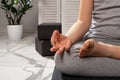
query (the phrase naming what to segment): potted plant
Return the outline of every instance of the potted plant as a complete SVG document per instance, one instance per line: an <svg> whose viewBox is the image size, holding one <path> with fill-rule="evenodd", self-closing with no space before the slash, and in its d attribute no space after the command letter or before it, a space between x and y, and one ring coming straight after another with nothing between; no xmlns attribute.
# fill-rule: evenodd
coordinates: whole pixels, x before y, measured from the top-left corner
<svg viewBox="0 0 120 80"><path fill-rule="evenodd" d="M18 40L22 38L23 30L23 25L21 25L21 18L22 18L25 13L26 15L26 11L28 11L31 7L32 9L31 0L1 0L1 7L0 5L1 8L4 12L6 16L8 23L7 27L8 35L11 40Z"/></svg>

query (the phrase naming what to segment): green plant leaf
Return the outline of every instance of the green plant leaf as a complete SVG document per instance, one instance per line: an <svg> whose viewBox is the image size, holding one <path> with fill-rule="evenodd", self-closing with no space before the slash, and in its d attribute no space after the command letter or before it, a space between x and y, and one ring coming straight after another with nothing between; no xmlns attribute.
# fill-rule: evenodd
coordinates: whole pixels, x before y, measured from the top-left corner
<svg viewBox="0 0 120 80"><path fill-rule="evenodd" d="M12 7L11 10L12 13L17 14L17 9L14 7Z"/></svg>
<svg viewBox="0 0 120 80"><path fill-rule="evenodd" d="M2 0L1 2L2 4L6 4L6 0Z"/></svg>
<svg viewBox="0 0 120 80"><path fill-rule="evenodd" d="M23 14L25 14L25 12L31 8L33 7L31 6L25 6L22 11L23 11Z"/></svg>
<svg viewBox="0 0 120 80"><path fill-rule="evenodd" d="M24 14L26 14L26 11L33 7L31 4L31 0L1 0L1 3L0 8L3 9L4 13L5 11L6 17L7 19L9 24L20 24L21 19Z"/></svg>
<svg viewBox="0 0 120 80"><path fill-rule="evenodd" d="M24 6L25 3L25 0L20 0Z"/></svg>
<svg viewBox="0 0 120 80"><path fill-rule="evenodd" d="M13 6L12 2L11 4L9 4L7 5L7 9L10 10Z"/></svg>
<svg viewBox="0 0 120 80"><path fill-rule="evenodd" d="M2 0L1 3L3 5L5 6L3 7L7 7L7 3L6 0Z"/></svg>
<svg viewBox="0 0 120 80"><path fill-rule="evenodd" d="M6 11L6 8L3 6L0 7L0 8Z"/></svg>

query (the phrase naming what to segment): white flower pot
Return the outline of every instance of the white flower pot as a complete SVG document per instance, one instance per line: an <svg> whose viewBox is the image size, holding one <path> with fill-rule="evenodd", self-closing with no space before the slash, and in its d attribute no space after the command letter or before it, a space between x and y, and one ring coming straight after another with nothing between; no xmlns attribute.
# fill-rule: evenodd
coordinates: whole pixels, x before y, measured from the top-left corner
<svg viewBox="0 0 120 80"><path fill-rule="evenodd" d="M10 40L12 40L16 41L21 39L23 34L23 25L7 25L8 36Z"/></svg>

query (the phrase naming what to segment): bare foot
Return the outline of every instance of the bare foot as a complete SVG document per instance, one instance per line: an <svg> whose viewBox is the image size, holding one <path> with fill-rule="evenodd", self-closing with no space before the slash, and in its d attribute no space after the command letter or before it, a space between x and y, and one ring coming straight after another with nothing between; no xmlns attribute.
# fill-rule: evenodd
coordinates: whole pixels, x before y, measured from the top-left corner
<svg viewBox="0 0 120 80"><path fill-rule="evenodd" d="M83 45L80 50L79 52L79 56L82 57L91 56L104 57L109 57L117 59L120 59L120 46L117 46L113 45L100 42L96 42L96 41L92 39L90 39L86 40L83 44Z"/></svg>
<svg viewBox="0 0 120 80"><path fill-rule="evenodd" d="M111 50L116 47L115 46L109 44L106 44L101 42L96 42L95 40L92 39L89 39L87 40L83 43L83 45L80 50L80 48L79 55L80 57L86 57L86 56L112 57L112 54L116 52L114 52L115 50ZM111 53L111 52L113 52ZM120 48L119 48L120 49ZM120 50L119 51L120 51Z"/></svg>

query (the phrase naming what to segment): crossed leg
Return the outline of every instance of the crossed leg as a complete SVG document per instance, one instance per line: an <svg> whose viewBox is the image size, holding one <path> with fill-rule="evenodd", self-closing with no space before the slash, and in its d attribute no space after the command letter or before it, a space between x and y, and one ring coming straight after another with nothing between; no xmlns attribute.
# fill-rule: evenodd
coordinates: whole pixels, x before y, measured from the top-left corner
<svg viewBox="0 0 120 80"><path fill-rule="evenodd" d="M79 56L82 57L91 56L104 57L109 57L117 59L120 59L120 46L117 46L113 45L100 42L98 42L92 39L90 39L86 40L83 44L83 45L80 50L79 52Z"/></svg>

